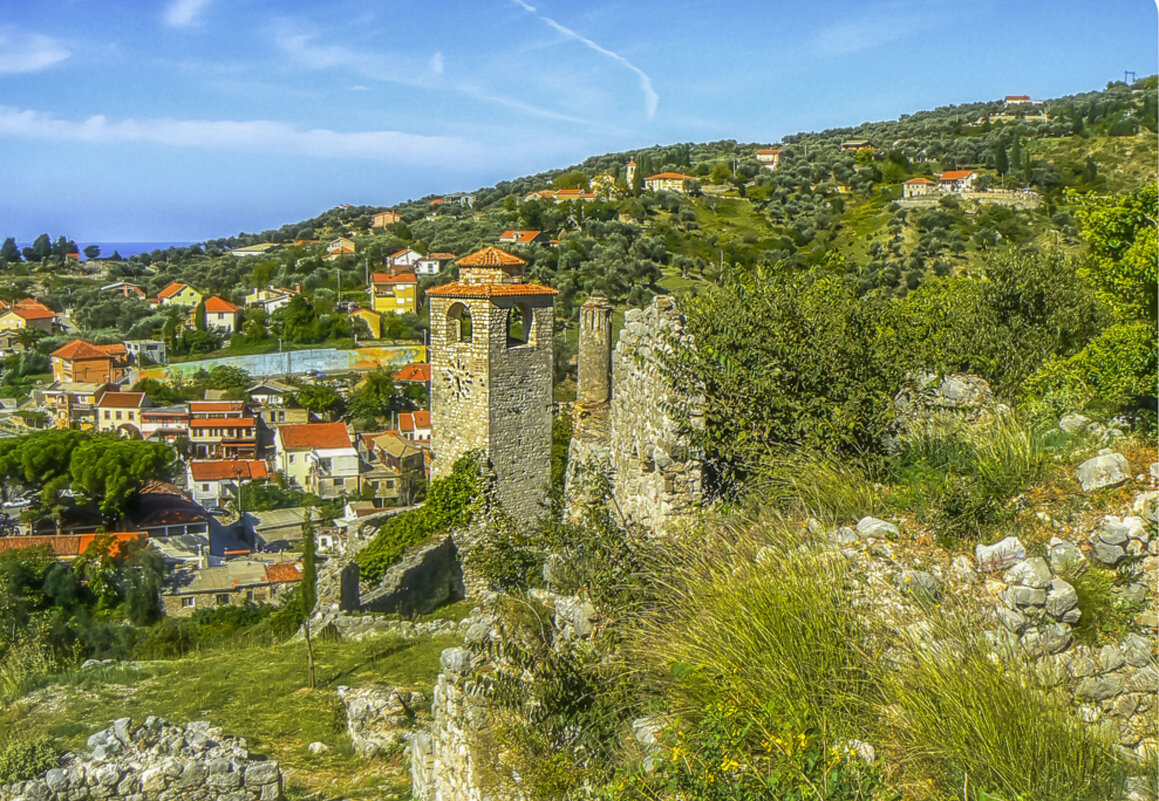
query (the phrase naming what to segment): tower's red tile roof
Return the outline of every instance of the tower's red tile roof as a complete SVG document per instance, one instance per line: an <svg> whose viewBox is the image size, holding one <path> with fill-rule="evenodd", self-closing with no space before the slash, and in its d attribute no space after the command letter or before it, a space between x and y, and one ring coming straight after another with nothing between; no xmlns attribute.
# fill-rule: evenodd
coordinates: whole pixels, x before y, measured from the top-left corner
<svg viewBox="0 0 1159 801"><path fill-rule="evenodd" d="M525 260L496 247L488 246L457 261L458 265L462 267L485 267L508 266L520 266L526 264Z"/></svg>
<svg viewBox="0 0 1159 801"><path fill-rule="evenodd" d="M536 295L551 295L558 294L559 290L546 286L532 283L522 283L500 284L496 283L478 284L466 284L459 282L453 282L432 288L426 292L430 295L457 297L472 297L485 298L503 296Z"/></svg>

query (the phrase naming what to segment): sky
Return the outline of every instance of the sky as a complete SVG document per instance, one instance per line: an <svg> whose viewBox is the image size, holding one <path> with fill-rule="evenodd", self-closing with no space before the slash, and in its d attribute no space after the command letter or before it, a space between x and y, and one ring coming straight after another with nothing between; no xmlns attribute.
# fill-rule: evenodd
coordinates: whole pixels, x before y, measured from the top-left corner
<svg viewBox="0 0 1159 801"><path fill-rule="evenodd" d="M1133 69L1140 77L1157 72L1159 38L1154 0L641 0L615 3L598 0L445 0L441 2L246 0L5 0L0 18L0 234L28 243L41 232L78 241L195 241L279 227L344 203L382 206L435 193L463 191L576 163L589 156L660 144L728 139L773 144L786 134L885 119L937 106L1028 94L1037 99L1099 89Z"/></svg>

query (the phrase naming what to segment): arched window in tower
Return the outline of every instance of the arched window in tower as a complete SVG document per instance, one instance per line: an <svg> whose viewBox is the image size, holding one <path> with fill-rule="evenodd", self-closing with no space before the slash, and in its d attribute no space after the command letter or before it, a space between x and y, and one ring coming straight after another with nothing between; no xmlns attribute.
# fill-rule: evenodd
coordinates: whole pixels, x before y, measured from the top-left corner
<svg viewBox="0 0 1159 801"><path fill-rule="evenodd" d="M525 304L519 304L508 310L507 325L507 348L530 344L534 318L531 308Z"/></svg>
<svg viewBox="0 0 1159 801"><path fill-rule="evenodd" d="M446 336L447 342L472 342L473 330L471 314L467 306L460 302L456 302L447 311Z"/></svg>

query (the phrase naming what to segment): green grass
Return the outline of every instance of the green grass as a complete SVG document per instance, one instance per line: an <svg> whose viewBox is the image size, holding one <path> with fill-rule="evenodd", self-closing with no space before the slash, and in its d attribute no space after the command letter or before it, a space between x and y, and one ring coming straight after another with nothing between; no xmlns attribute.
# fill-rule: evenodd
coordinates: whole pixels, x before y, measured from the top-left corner
<svg viewBox="0 0 1159 801"><path fill-rule="evenodd" d="M288 786L304 791L320 791L324 796L357 799L409 796L409 777L402 757L366 759L354 753L346 731L344 709L336 691L338 686L377 683L429 691L438 672L440 651L459 642L457 636L406 640L389 636L362 641L316 642L317 688L306 689L306 654L303 642L225 648L198 653L179 660L136 663L123 667L71 672L54 677L41 691L0 710L0 749L10 732L24 737L49 736L59 748L82 748L88 736L124 715L139 721L154 714L176 723L206 719L231 734L245 737L251 749L279 761L286 772ZM316 740L328 744L329 752L311 755L306 746Z"/></svg>

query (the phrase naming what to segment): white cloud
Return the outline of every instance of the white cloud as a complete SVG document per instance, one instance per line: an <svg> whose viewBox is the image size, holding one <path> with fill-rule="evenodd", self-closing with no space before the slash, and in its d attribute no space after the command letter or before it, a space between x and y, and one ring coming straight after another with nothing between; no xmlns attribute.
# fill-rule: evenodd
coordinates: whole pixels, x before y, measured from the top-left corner
<svg viewBox="0 0 1159 801"><path fill-rule="evenodd" d="M11 74L33 72L45 69L70 57L70 51L59 41L39 33L30 33L13 29L2 29L0 33L0 74Z"/></svg>
<svg viewBox="0 0 1159 801"><path fill-rule="evenodd" d="M65 120L37 111L0 107L0 134L27 138L112 144L137 142L170 146L274 152L329 158L346 157L409 164L422 164L437 158L442 163L468 161L478 153L475 144L454 137L430 136L387 130L355 132L340 132L327 129L304 129L278 121L182 120L167 118L110 120L103 115L96 115L79 122Z"/></svg>
<svg viewBox="0 0 1159 801"><path fill-rule="evenodd" d="M164 23L171 27L187 27L196 23L197 19L212 0L174 0L167 7L164 13Z"/></svg>
<svg viewBox="0 0 1159 801"><path fill-rule="evenodd" d="M536 7L530 5L523 0L511 0L525 10L534 14L555 30L582 43L589 48L618 62L638 76L645 101L645 111L649 119L654 117L659 101L659 95L654 89L651 79L646 73L623 56L605 48L588 38L546 16L539 13Z"/></svg>

